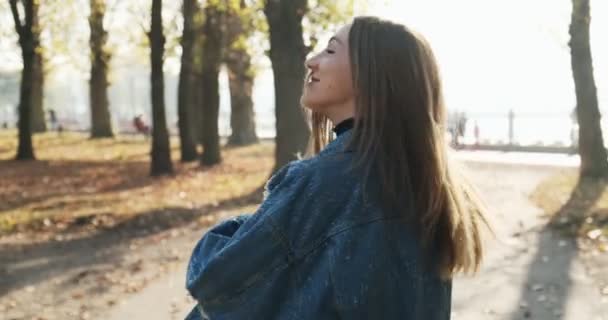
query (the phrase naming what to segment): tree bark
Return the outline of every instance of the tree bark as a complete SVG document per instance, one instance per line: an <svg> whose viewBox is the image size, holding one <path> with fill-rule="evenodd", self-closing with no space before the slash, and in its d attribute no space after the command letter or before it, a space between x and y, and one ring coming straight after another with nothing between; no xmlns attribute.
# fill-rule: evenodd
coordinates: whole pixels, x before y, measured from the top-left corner
<svg viewBox="0 0 608 320"><path fill-rule="evenodd" d="M111 56L105 47L107 40L107 33L103 25L103 21L105 13L105 0L90 0L90 8L91 12L89 17L90 33L91 69L89 92L91 113L91 138L98 138L113 137L108 97L108 85L107 74L109 61Z"/></svg>
<svg viewBox="0 0 608 320"><path fill-rule="evenodd" d="M32 107L31 112L32 132L39 133L47 131L44 108L44 65L42 53L40 49L40 44L34 51L34 55L32 69L32 87L31 92L32 96L31 101ZM35 38L39 39L39 27L35 26L32 30ZM38 8L38 4L34 4L34 8ZM35 14L37 15L37 9L35 9ZM35 41L39 44L39 40ZM34 21L38 20L37 17Z"/></svg>
<svg viewBox="0 0 608 320"><path fill-rule="evenodd" d="M307 9L307 0L294 0L290 1L280 0L272 1L268 0L265 5L264 12L267 18L270 32L270 56L274 75L276 127L275 171L290 161L296 159L297 155L305 152L310 134L310 130L305 119L300 103L306 70L304 65L306 52L302 29L302 18Z"/></svg>
<svg viewBox="0 0 608 320"><path fill-rule="evenodd" d="M226 19L227 39L227 45L225 57L225 61L229 72L229 84L231 99L231 135L228 140L228 145L237 146L243 146L253 144L258 142L258 138L256 132L254 106L252 96L252 92L255 75L251 63L251 57L244 43L246 36L246 31L241 17L238 12L230 11Z"/></svg>
<svg viewBox="0 0 608 320"><path fill-rule="evenodd" d="M192 72L193 78L192 89L193 87L192 96L193 104L194 108L192 109L194 122L193 125L193 129L196 145L202 145L204 136L203 127L203 104L201 88L203 87L202 78L203 62L204 64L203 52L204 36L199 36L195 38L194 43L193 57L194 64ZM204 34L203 29L204 26L201 21L196 21L199 23L196 28L197 34L202 35Z"/></svg>
<svg viewBox="0 0 608 320"><path fill-rule="evenodd" d="M252 92L254 81L254 75L251 70L251 58L248 52L243 49L231 49L233 50L229 53L230 57L227 62L227 66L229 71L229 84L231 100L231 118L230 120L232 132L227 144L234 146L241 146L250 145L258 142L258 138L256 132L254 106L252 96Z"/></svg>
<svg viewBox="0 0 608 320"><path fill-rule="evenodd" d="M153 123L152 134L151 167L151 175L154 176L173 173L173 168L171 158L169 137L166 122L164 99L164 87L163 62L165 39L162 28L162 18L161 14L162 6L162 0L152 0L152 7L150 37L151 51L151 62L152 68L151 77L152 119Z"/></svg>
<svg viewBox="0 0 608 320"><path fill-rule="evenodd" d="M570 37L571 61L577 101L576 112L579 123L579 152L581 160L580 173L581 178L589 177L591 178L608 177L608 162L607 155L603 140L596 88L593 72L589 27L591 22L589 0L572 0L573 6L570 28Z"/></svg>
<svg viewBox="0 0 608 320"><path fill-rule="evenodd" d="M193 128L196 144L202 146L204 138L203 121L203 101L201 89L203 87L202 72L202 63L201 61L199 67L198 65L194 77L193 84L193 88L195 88L192 93L193 104L194 106L193 110L193 115L194 123Z"/></svg>
<svg viewBox="0 0 608 320"><path fill-rule="evenodd" d="M42 53L40 46L40 29L38 9L39 9L39 1L33 1L32 8L32 35L36 46L34 49L34 56L32 66L32 78L31 93L32 97L30 102L32 105L30 113L31 121L31 128L33 133L45 132L47 129L45 120L44 105L44 63Z"/></svg>
<svg viewBox="0 0 608 320"><path fill-rule="evenodd" d="M203 59L202 76L202 108L203 152L201 158L201 165L214 165L221 162L221 158L219 134L218 122L219 114L219 73L222 60L223 36L222 23L223 13L213 5L208 4L205 10L204 40L202 53Z"/></svg>
<svg viewBox="0 0 608 320"><path fill-rule="evenodd" d="M192 128L194 139L196 145L202 145L203 141L203 119L202 115L203 111L203 104L201 88L203 87L202 80L202 72L204 59L203 55L204 37L204 13L201 9L200 15L195 15L193 22L194 34L196 35L193 40L192 59L192 68L190 71L192 78L191 89L192 87L191 96L193 109L189 110L192 112Z"/></svg>
<svg viewBox="0 0 608 320"><path fill-rule="evenodd" d="M194 161L198 158L197 156L196 145L194 137L193 124L194 97L192 92L194 80L194 75L193 70L194 66L193 55L195 32L194 15L198 8L196 0L183 0L183 14L184 24L181 42L182 48L182 52L178 92L178 123L180 139L181 161L185 162Z"/></svg>
<svg viewBox="0 0 608 320"><path fill-rule="evenodd" d="M35 158L32 142L31 122L33 69L35 56L35 49L39 46L38 42L39 38L35 37L32 29L37 16L34 15L36 5L34 0L23 0L24 8L23 12L25 16L21 19L17 6L17 0L10 0L10 5L16 31L19 37L19 43L22 51L23 67L20 88L19 117L18 126L18 147L16 156L16 160L34 160Z"/></svg>

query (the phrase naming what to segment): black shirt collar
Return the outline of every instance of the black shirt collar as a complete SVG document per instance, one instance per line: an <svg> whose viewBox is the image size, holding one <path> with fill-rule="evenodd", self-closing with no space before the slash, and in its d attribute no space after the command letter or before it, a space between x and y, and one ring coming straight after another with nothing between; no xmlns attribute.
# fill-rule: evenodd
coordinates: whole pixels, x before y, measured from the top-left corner
<svg viewBox="0 0 608 320"><path fill-rule="evenodd" d="M334 133L338 136L351 129L354 127L354 118L349 118L345 120L344 120L336 125L333 129Z"/></svg>

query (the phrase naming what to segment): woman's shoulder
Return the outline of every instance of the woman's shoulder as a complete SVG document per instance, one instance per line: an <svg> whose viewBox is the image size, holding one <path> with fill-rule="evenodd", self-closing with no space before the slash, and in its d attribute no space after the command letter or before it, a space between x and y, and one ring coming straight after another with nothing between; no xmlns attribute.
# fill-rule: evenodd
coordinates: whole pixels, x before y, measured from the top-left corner
<svg viewBox="0 0 608 320"><path fill-rule="evenodd" d="M277 171L267 182L265 188L265 196L282 186L291 188L311 188L315 190L323 191L327 188L332 188L338 185L342 185L356 183L356 176L352 162L352 156L349 154L333 154L329 155L317 156L311 158L292 161Z"/></svg>

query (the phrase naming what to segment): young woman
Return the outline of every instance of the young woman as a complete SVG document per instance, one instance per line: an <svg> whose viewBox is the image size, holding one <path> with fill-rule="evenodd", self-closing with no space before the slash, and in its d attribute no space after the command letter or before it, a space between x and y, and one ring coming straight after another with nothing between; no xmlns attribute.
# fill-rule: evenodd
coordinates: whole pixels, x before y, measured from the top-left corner
<svg viewBox="0 0 608 320"><path fill-rule="evenodd" d="M359 17L339 30L329 42L326 49L305 62L309 71L301 103L312 111L312 140L310 157L289 164L274 175L267 184L266 198L255 214L224 221L207 232L194 249L187 272L187 288L198 303L187 319L395 319L450 320L451 278L456 272L475 272L482 258L481 227L485 222L479 202L448 161L445 140L445 110L437 65L429 45L418 35L401 25L371 17Z"/></svg>

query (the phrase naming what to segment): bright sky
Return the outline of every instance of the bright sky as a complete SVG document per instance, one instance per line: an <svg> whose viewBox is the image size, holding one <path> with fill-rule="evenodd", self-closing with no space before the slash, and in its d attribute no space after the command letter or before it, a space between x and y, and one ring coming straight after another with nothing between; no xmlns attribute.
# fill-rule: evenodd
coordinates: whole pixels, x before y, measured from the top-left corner
<svg viewBox="0 0 608 320"><path fill-rule="evenodd" d="M571 5L572 0L370 0L367 14L376 15L406 24L426 36L434 49L442 69L448 106L478 113L495 113L513 108L518 112L567 114L574 106L575 102L569 51L567 44ZM608 0L592 0L592 47L596 80L601 107L608 110L608 40ZM17 69L20 64L19 54L14 43L6 34L0 35L0 69ZM9 12L3 9L0 18L0 29L13 31ZM124 19L115 19L119 29L141 27ZM177 70L176 59L167 62L169 70ZM261 82L267 82L267 71L261 75ZM79 27L86 28L86 21L83 17ZM127 53L131 50L128 46L121 46L122 50Z"/></svg>
<svg viewBox="0 0 608 320"><path fill-rule="evenodd" d="M571 0L401 0L377 1L370 9L370 14L382 16L405 24L419 31L427 37L434 49L442 69L446 91L446 98L449 105L480 112L512 108L521 112L547 112L569 110L575 106L575 98L570 63L570 53L567 45L571 6ZM595 74L601 107L608 110L608 28L608 1L596 0L591 2L592 19L591 32Z"/></svg>

